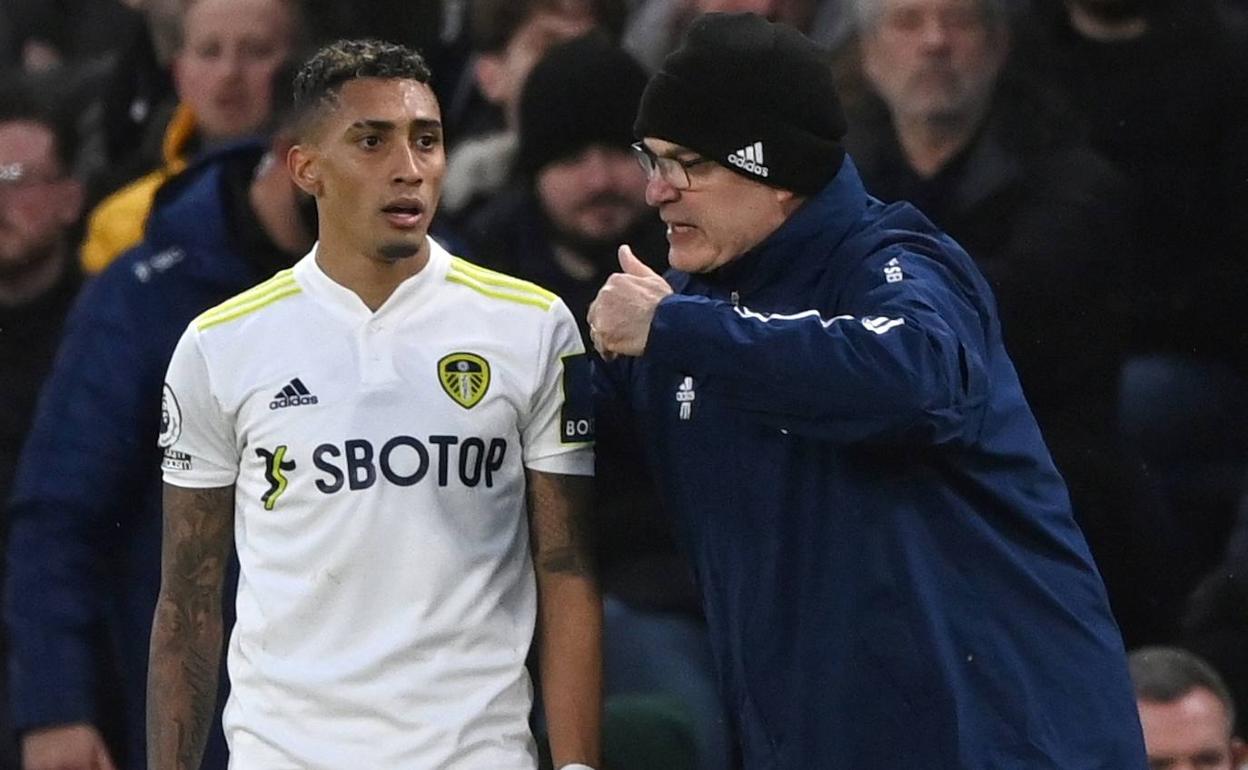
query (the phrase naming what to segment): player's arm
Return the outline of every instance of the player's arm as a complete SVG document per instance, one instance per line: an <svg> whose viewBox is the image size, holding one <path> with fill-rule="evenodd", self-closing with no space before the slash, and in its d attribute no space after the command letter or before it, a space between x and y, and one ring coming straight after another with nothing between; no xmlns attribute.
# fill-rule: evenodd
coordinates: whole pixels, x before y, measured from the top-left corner
<svg viewBox="0 0 1248 770"><path fill-rule="evenodd" d="M591 477L528 471L528 483L532 546L538 591L539 610L537 642L543 694L554 767L577 763L600 768L600 739L602 696L602 611L601 598L593 565L588 515L593 483Z"/></svg>
<svg viewBox="0 0 1248 770"><path fill-rule="evenodd" d="M147 704L148 769L153 770L195 770L199 767L214 716L222 642L222 596L226 570L233 546L234 486L211 488L186 488L164 484L164 514L160 590L154 618L150 652Z"/></svg>

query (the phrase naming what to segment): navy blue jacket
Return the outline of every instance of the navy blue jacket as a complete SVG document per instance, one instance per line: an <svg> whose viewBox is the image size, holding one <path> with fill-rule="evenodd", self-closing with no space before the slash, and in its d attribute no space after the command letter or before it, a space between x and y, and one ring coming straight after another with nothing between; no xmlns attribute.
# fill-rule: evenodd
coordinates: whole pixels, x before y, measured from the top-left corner
<svg viewBox="0 0 1248 770"><path fill-rule="evenodd" d="M107 725L119 722L125 768L144 769L144 705L150 629L159 586L161 491L158 449L161 389L169 358L186 325L199 313L267 277L236 251L223 192L224 165L245 153L257 159L263 148L245 145L203 161L161 191L143 242L87 285L69 320L54 369L45 387L14 486L5 616L11 636L10 665L14 719L18 730L81 721ZM224 742L218 723L203 768L225 768ZM119 708L119 713L100 713L100 690Z"/></svg>
<svg viewBox="0 0 1248 770"><path fill-rule="evenodd" d="M1006 352L989 287L965 252L908 204L884 205L868 196L848 159L834 180L753 251L707 275L668 274L676 293L659 303L643 357L618 359L597 369L601 442L626 429L637 430L668 510L675 512L698 575L725 701L734 712L748 770L842 768L1140 770L1146 766L1142 738L1122 646L1102 585Z"/></svg>

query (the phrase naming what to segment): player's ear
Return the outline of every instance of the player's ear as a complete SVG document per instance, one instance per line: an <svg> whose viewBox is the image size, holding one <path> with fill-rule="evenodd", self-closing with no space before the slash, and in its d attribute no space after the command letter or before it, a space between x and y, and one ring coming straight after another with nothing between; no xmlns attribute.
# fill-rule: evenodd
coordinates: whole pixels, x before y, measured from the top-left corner
<svg viewBox="0 0 1248 770"><path fill-rule="evenodd" d="M807 196L801 196L787 189L776 188L772 188L771 191L780 209L784 214L786 218L790 215L805 202Z"/></svg>
<svg viewBox="0 0 1248 770"><path fill-rule="evenodd" d="M292 179L297 186L306 193L315 197L320 197L323 189L320 173L318 154L312 145L292 144L286 154L287 166Z"/></svg>

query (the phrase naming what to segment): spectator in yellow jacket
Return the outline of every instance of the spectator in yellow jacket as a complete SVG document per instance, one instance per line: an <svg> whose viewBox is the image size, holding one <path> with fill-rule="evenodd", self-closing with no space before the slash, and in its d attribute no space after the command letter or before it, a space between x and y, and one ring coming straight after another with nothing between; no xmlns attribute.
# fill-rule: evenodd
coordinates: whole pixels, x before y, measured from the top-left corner
<svg viewBox="0 0 1248 770"><path fill-rule="evenodd" d="M162 148L163 165L108 196L90 213L80 258L85 272L95 274L140 241L155 192L166 180L183 170L192 156L206 148L262 131L271 114L272 80L294 49L299 27L295 0L192 0L182 18L182 40L173 62L174 86L180 100L166 131Z"/></svg>

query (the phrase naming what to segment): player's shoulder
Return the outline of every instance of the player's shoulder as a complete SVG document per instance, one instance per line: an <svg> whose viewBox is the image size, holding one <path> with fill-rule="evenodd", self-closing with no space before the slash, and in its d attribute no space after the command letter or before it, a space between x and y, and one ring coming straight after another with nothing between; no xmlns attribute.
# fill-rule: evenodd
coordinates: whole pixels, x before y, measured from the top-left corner
<svg viewBox="0 0 1248 770"><path fill-rule="evenodd" d="M212 329L228 329L238 326L242 320L257 317L271 312L286 300L302 293L302 289L295 277L293 267L278 272L268 279L227 299L197 316L192 322L192 327L201 334Z"/></svg>
<svg viewBox="0 0 1248 770"><path fill-rule="evenodd" d="M475 264L458 256L450 256L445 276L446 281L463 289L467 298L475 304L509 306L519 309L528 307L548 314L556 305L563 306L560 298L554 293L532 282Z"/></svg>

